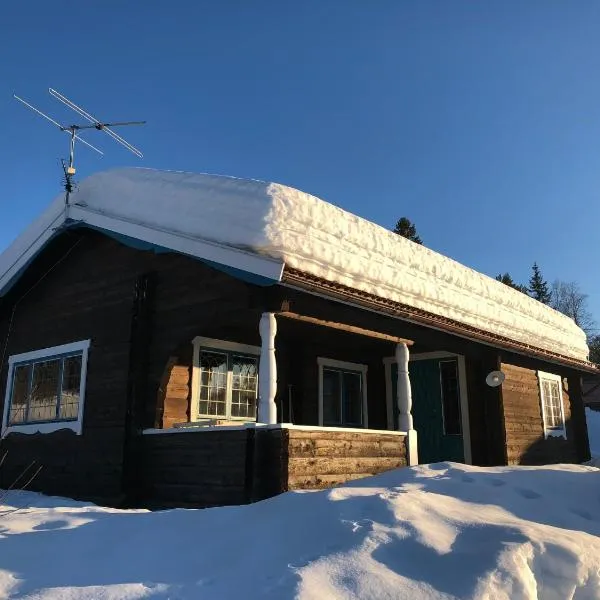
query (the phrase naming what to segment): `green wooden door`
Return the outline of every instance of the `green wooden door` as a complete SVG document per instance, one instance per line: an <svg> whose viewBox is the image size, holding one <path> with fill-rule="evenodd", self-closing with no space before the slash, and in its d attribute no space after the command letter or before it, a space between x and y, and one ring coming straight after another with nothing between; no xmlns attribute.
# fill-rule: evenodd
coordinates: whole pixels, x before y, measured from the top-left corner
<svg viewBox="0 0 600 600"><path fill-rule="evenodd" d="M409 362L409 371L412 393L413 405L412 410L414 426L418 434L419 463L423 464L444 461L464 462L464 453L460 404L460 392L458 362L454 357L446 359L437 359L417 360ZM393 400L396 392L396 365L392 367L392 380ZM395 421L397 424L397 411L393 411L396 415Z"/></svg>

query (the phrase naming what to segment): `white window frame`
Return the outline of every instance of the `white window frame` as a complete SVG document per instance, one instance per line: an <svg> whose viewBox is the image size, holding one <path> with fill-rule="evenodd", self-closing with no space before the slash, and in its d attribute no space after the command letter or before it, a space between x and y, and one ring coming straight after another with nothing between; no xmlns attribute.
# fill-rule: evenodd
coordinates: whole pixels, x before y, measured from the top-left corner
<svg viewBox="0 0 600 600"><path fill-rule="evenodd" d="M318 394L319 398L318 413L319 426L323 427L323 372L324 368L330 368L360 373L362 378L361 384L362 396L363 423L361 428L368 429L368 414L367 391L367 374L368 366L363 364L348 362L322 357L317 357L318 371ZM342 424L338 427L344 429L346 426Z"/></svg>
<svg viewBox="0 0 600 600"><path fill-rule="evenodd" d="M255 356L260 359L261 349L257 346L243 344L212 338L197 336L192 340L193 348L192 387L190 406L190 422L195 422L209 420L225 420L245 422L253 422L257 420L245 417L230 416L232 393L232 372L229 370L227 374L226 395L226 411L229 416L208 416L199 414L200 386L201 374L200 359L200 355L202 348L206 351L220 351L238 353L245 355ZM257 397L257 411L258 409L258 395Z"/></svg>
<svg viewBox="0 0 600 600"><path fill-rule="evenodd" d="M537 371L538 378L539 394L545 439L552 437L561 437L567 439L564 405L563 386L562 376L541 371ZM560 428L551 428L547 427L545 403L544 401L542 380L547 380L558 383L558 385L560 396L560 404L562 427Z"/></svg>
<svg viewBox="0 0 600 600"><path fill-rule="evenodd" d="M70 429L78 435L82 435L82 428L84 409L87 374L87 366L90 343L90 339L9 356L8 363L9 367L6 385L1 437L3 438L11 432L30 434L37 433L50 433L63 429ZM77 419L48 421L47 422L15 424L9 425L9 410L12 395L14 371L15 367L44 359L58 358L65 354L82 353L82 361L80 383L80 393Z"/></svg>

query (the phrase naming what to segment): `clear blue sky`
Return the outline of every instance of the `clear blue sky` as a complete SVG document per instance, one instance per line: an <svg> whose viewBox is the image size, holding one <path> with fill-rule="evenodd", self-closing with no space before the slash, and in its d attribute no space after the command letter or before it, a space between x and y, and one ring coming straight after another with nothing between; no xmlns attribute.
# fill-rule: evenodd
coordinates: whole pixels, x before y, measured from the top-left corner
<svg viewBox="0 0 600 600"><path fill-rule="evenodd" d="M67 154L67 138L11 98L14 91L60 120L73 120L73 115L46 93L51 85L103 119L148 119L148 126L121 131L146 153L142 162L97 131L87 137L107 152L104 159L79 146L78 176L123 164L217 173L271 180L295 186L390 228L401 215L413 219L426 245L490 275L509 270L517 280L526 281L533 261L538 261L547 279L576 280L589 295L592 310L600 321L597 229L600 216L600 5L594 1L567 2L547 0L509 1L295 0L210 1L22 0L4 8L0 21L1 201L0 248L6 246L60 189L58 158Z"/></svg>

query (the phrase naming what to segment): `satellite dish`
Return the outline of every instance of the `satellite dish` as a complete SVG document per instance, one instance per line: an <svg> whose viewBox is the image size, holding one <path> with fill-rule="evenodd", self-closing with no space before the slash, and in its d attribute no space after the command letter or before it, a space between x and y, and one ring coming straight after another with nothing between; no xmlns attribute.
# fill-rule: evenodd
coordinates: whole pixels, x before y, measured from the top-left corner
<svg viewBox="0 0 600 600"><path fill-rule="evenodd" d="M504 382L505 378L505 374L501 371L492 371L487 375L486 380L486 384L491 387L498 387Z"/></svg>

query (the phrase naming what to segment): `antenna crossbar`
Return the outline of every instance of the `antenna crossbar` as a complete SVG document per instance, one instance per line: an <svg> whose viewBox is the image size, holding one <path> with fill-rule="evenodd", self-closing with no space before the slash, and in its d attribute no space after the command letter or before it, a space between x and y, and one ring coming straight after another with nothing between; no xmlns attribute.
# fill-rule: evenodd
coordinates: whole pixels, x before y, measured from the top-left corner
<svg viewBox="0 0 600 600"><path fill-rule="evenodd" d="M77 134L81 130L95 130L103 131L117 142L142 159L143 155L141 151L111 129L113 127L145 124L145 121L102 122L80 107L56 90L49 88L49 93L61 102L73 110L91 124L82 124L63 125L14 93L14 98L57 127L70 135L70 145L68 166L63 160L63 167L65 178L64 186L66 193L65 202L68 203L69 195L73 188L72 178L75 174L74 159L75 141L79 141L103 156L103 152L82 138Z"/></svg>
<svg viewBox="0 0 600 600"><path fill-rule="evenodd" d="M73 110L78 114L93 124L95 128L103 131L134 154L140 158L144 158L142 152L137 148L128 142L122 137L110 129L110 124L103 123L85 110L70 100L65 96L53 88L49 88L49 93L61 102ZM127 123L123 122L118 125L135 124L143 124L146 122L135 122Z"/></svg>
<svg viewBox="0 0 600 600"><path fill-rule="evenodd" d="M21 102L26 106L53 124L57 126L60 130L68 133L72 133L76 139L93 150L102 155L104 154L103 152L88 142L84 139L77 135L72 132L73 127L67 127L62 125L35 107L20 97L13 93L13 97Z"/></svg>

